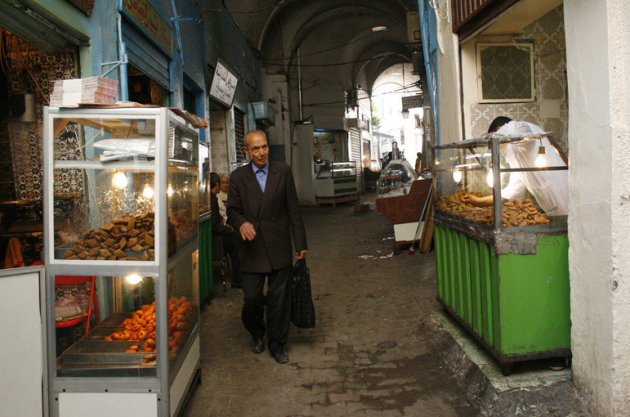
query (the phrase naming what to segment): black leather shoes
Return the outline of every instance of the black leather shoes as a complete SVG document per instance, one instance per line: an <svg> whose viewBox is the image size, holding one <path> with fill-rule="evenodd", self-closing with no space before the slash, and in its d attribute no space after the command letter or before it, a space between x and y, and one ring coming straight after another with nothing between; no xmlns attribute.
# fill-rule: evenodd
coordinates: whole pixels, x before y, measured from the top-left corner
<svg viewBox="0 0 630 417"><path fill-rule="evenodd" d="M252 346L252 350L255 354L259 354L263 352L265 348L264 341L262 338L254 338L253 341Z"/></svg>
<svg viewBox="0 0 630 417"><path fill-rule="evenodd" d="M270 346L270 353L277 363L281 364L285 364L289 361L289 357L287 353L284 349L283 347L276 347L272 349Z"/></svg>

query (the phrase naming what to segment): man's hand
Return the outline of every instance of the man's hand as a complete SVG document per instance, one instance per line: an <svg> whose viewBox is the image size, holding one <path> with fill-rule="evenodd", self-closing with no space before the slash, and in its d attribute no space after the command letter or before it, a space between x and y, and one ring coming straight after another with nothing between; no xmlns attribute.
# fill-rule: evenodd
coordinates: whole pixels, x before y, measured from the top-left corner
<svg viewBox="0 0 630 417"><path fill-rule="evenodd" d="M301 251L297 251L296 254L297 259L304 259L306 255L307 251L308 250L299 250Z"/></svg>
<svg viewBox="0 0 630 417"><path fill-rule="evenodd" d="M464 203L467 203L475 205L478 204L478 198L475 196L470 194L466 194L461 197L461 201Z"/></svg>
<svg viewBox="0 0 630 417"><path fill-rule="evenodd" d="M250 241L254 239L256 235L256 232L254 227L252 223L248 222L244 222L240 227L239 230L241 236L243 240Z"/></svg>

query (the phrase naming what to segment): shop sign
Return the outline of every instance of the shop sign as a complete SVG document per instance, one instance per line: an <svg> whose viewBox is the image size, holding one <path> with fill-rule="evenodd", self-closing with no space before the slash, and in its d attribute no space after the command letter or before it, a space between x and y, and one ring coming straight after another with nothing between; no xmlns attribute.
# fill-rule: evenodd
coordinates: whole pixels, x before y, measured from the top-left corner
<svg viewBox="0 0 630 417"><path fill-rule="evenodd" d="M159 45L163 47L168 54L172 56L173 46L172 32L169 26L159 15L147 0L123 0L123 10L145 30Z"/></svg>
<svg viewBox="0 0 630 417"><path fill-rule="evenodd" d="M238 79L220 60L218 60L216 66L210 90L209 95L229 107L231 107L234 97Z"/></svg>
<svg viewBox="0 0 630 417"><path fill-rule="evenodd" d="M406 96L402 97L402 107L403 111L414 108L419 108L423 107L423 95L421 94L415 94L417 95Z"/></svg>

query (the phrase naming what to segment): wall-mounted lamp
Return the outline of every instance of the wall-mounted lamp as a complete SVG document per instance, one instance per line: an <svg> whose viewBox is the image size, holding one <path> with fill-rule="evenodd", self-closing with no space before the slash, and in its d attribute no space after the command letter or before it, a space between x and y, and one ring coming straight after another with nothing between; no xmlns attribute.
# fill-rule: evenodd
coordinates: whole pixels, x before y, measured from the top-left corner
<svg viewBox="0 0 630 417"><path fill-rule="evenodd" d="M313 116L311 115L305 119L296 121L295 124L305 125L309 125L313 124Z"/></svg>

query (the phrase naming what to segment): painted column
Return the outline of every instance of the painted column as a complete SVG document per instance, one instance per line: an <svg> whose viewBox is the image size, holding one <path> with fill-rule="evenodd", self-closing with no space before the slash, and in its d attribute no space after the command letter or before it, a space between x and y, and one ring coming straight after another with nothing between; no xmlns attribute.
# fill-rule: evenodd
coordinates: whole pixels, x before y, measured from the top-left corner
<svg viewBox="0 0 630 417"><path fill-rule="evenodd" d="M630 274L630 185L627 180L630 176L630 82L630 52L627 40L630 36L630 4L622 0L593 1L589 0L564 1L567 53L567 72L569 95L569 167L570 204L569 221L573 371L575 384L586 397L596 416L630 416L630 392L627 388L630 384L630 284L627 279Z"/></svg>

